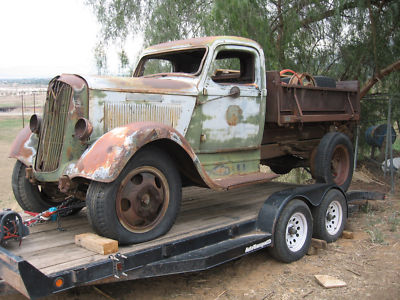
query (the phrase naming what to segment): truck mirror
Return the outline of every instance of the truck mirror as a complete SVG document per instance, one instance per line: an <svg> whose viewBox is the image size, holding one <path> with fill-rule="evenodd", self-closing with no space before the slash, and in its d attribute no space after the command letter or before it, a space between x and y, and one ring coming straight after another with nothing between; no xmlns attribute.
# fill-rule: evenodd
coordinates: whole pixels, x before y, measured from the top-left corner
<svg viewBox="0 0 400 300"><path fill-rule="evenodd" d="M239 87L235 86L233 86L230 90L229 96L230 96L234 98L236 98L240 96L240 91Z"/></svg>

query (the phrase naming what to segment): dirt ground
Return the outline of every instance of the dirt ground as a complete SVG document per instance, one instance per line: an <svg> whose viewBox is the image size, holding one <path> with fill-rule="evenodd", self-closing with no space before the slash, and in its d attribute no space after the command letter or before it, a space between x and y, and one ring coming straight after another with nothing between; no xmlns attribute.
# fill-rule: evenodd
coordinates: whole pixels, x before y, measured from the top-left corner
<svg viewBox="0 0 400 300"><path fill-rule="evenodd" d="M306 256L299 261L289 264L276 262L263 250L207 271L149 279L95 286L81 287L52 296L45 299L215 299L378 299L400 299L400 191L398 186L396 193L377 205L363 206L350 216L346 229L354 232L354 239L341 239L329 245L327 250L319 250L316 255ZM11 191L11 176L14 160L7 158L11 139L19 129L0 125L0 206L18 209ZM355 174L352 189L364 189L388 192L389 187L378 174L362 168ZM317 274L331 275L346 282L346 287L326 289L319 285L313 276ZM0 296L0 300L7 299L25 299L22 295L14 295Z"/></svg>

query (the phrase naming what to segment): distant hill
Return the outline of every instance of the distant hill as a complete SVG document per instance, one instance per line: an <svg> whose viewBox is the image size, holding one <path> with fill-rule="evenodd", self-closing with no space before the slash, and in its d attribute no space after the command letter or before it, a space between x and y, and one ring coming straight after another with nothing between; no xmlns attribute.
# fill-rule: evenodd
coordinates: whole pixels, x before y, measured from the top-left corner
<svg viewBox="0 0 400 300"><path fill-rule="evenodd" d="M51 78L8 78L4 78L0 79L0 84L11 84L15 83L19 84L40 85L48 85L48 84L51 79Z"/></svg>

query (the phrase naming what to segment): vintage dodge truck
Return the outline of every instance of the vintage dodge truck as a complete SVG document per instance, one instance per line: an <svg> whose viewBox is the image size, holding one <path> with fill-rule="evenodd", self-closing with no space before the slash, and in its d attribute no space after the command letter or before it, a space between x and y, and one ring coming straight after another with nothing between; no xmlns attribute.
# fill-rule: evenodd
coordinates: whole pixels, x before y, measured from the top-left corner
<svg viewBox="0 0 400 300"><path fill-rule="evenodd" d="M194 185L217 190L225 190L270 180L297 167L306 167L318 182L334 182L344 190L348 189L353 173L353 160L352 133L359 119L359 87L357 81L333 82L316 76L309 85L293 84L282 81L278 71L265 71L265 56L260 46L254 41L238 37L221 36L200 38L164 43L145 49L132 77L96 77L65 74L55 77L49 84L43 116L32 115L29 127L23 129L13 143L10 156L17 159L12 177L12 186L16 200L24 210L39 212L62 203L66 198L86 202L89 222L97 233L117 240L123 244L147 241L166 233L174 223L180 207L182 186ZM268 165L274 173L260 173L260 164Z"/></svg>

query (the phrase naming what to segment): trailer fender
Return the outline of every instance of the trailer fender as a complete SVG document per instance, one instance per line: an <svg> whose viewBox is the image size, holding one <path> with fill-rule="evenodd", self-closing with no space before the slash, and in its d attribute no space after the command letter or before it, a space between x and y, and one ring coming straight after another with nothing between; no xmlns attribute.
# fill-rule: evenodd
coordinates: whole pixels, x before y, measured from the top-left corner
<svg viewBox="0 0 400 300"><path fill-rule="evenodd" d="M276 224L284 208L288 202L294 199L298 199L302 200L311 207L319 206L325 195L332 189L337 189L343 194L347 202L347 196L341 188L333 184L323 184L316 184L283 190L276 192L270 196L268 198L264 203L258 214L256 226L260 230L271 233L273 238L273 232L274 234ZM272 240L272 246L274 241Z"/></svg>
<svg viewBox="0 0 400 300"><path fill-rule="evenodd" d="M171 127L163 124L151 122L137 122L113 129L102 136L84 152L78 161L69 165L64 173L70 178L81 177L100 182L111 182L116 179L127 163L139 149L150 143L161 140L168 140L179 146L190 158L201 176L206 183L213 184L202 168L199 160L190 145L186 140L178 131Z"/></svg>
<svg viewBox="0 0 400 300"><path fill-rule="evenodd" d="M33 158L36 154L36 151L38 143L38 139L37 135L32 133L28 125L20 131L15 139L12 144L10 153L8 158L15 158L23 163L27 167L31 166L33 162Z"/></svg>

